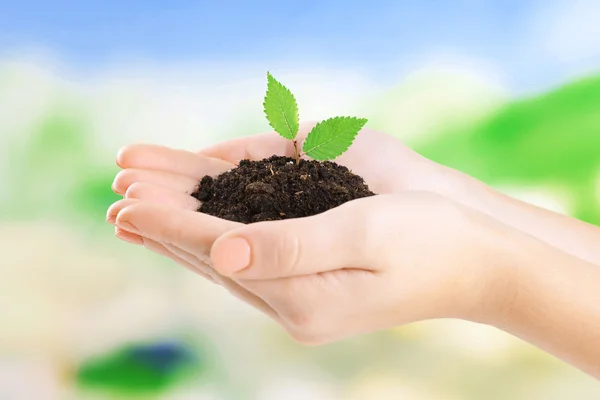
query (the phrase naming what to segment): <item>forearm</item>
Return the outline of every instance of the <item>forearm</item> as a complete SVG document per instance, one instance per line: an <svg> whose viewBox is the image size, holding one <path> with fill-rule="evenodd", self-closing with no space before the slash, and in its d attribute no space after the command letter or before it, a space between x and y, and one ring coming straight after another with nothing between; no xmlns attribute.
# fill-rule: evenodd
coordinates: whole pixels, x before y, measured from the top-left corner
<svg viewBox="0 0 600 400"><path fill-rule="evenodd" d="M444 195L487 214L506 224L531 235L567 253L600 266L600 228L583 222L521 201L501 193L473 178L460 172L442 166L439 192Z"/></svg>
<svg viewBox="0 0 600 400"><path fill-rule="evenodd" d="M506 271L510 274L511 290L498 295L504 296L508 306L506 314L498 316L492 324L499 328L523 339L568 362L578 368L600 379L600 266L590 263L569 255L529 236L517 233L508 247L517 250L509 251L505 265L509 265Z"/></svg>

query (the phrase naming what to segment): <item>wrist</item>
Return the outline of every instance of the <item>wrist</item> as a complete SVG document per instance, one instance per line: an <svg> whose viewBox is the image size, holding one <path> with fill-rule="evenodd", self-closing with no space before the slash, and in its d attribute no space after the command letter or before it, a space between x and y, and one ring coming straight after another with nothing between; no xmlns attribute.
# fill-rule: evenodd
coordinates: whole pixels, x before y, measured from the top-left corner
<svg viewBox="0 0 600 400"><path fill-rule="evenodd" d="M511 264L510 285L511 289L510 296L504 296L504 313L494 315L489 324L524 340L570 363L600 379L600 349L597 345L598 335L600 331L600 308L598 304L600 289L600 270L597 265L565 253L548 244L524 234L514 242Z"/></svg>
<svg viewBox="0 0 600 400"><path fill-rule="evenodd" d="M469 290L473 295L468 297L469 303L462 318L473 322L497 326L510 317L519 291L520 269L523 264L523 256L519 241L526 235L482 213L474 211L472 218L478 226L476 238L479 250L474 258L472 274L475 278Z"/></svg>

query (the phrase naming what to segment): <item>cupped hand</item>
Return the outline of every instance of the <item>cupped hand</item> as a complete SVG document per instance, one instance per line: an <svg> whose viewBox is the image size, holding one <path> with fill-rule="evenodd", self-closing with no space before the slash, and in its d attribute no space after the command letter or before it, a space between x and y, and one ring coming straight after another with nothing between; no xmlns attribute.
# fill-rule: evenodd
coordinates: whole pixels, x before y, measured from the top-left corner
<svg viewBox="0 0 600 400"><path fill-rule="evenodd" d="M234 167L242 159L259 160L275 154L293 156L294 152L292 142L272 132L227 141L196 153L154 145L138 144L125 147L117 155L117 164L123 169L117 175L113 183L113 190L125 197L126 201L119 202L109 209L108 221L114 223L117 213L127 205L137 200L162 206L194 211L199 207L198 201L190 196L204 175L215 176ZM433 164L429 162L391 137L375 131L362 130L348 151L336 161L348 167L364 178L372 190L379 194L392 193L404 190L431 189L435 176ZM145 246L182 264L181 258L169 250L169 246L153 242L118 226L115 234L123 240ZM214 282L220 278L206 265L207 257L206 253L193 269ZM301 143L314 124L301 124L298 139ZM183 263L188 269L192 267Z"/></svg>
<svg viewBox="0 0 600 400"><path fill-rule="evenodd" d="M220 236L233 229L240 228L240 224L219 219L195 212L200 205L190 194L204 175L215 176L234 167L241 159L258 160L275 154L292 156L295 152L292 143L274 133L267 133L231 140L196 153L151 145L133 145L125 148L118 154L117 163L124 169L116 176L112 190L126 197L109 208L107 220L116 225L116 235L122 239L145 247L172 260L225 287L235 295L265 312L280 322L280 315L264 300L228 277L217 272L211 267L210 250L214 241ZM391 137L375 131L363 130L357 137L352 147L336 161L346 166L363 177L373 191L379 194L400 193L407 190L423 190L436 191L441 172L438 165L426 160ZM298 139L302 141L313 124L305 124L301 127ZM189 241L183 244L179 243L185 238ZM348 242L351 247L355 242Z"/></svg>
<svg viewBox="0 0 600 400"><path fill-rule="evenodd" d="M203 258L210 251L212 266L219 276L234 284L234 294L244 291L241 297L265 312L284 327L297 341L307 344L321 344L352 335L383 329L416 321L435 318L459 318L480 321L501 315L510 292L501 287L508 279L502 261L505 227L489 217L437 195L424 192L409 192L402 194L382 195L356 200L318 215L306 218L264 222L246 225L221 220L181 209L170 209L140 202L126 207L119 212L115 223L153 242L167 244L186 262L208 261Z"/></svg>
<svg viewBox="0 0 600 400"><path fill-rule="evenodd" d="M512 271L507 266L509 228L488 216L435 194L424 192L406 192L402 194L383 195L355 200L321 214L307 218L255 223L230 230L215 241L211 253L214 269L222 275L229 277L262 299L276 312L283 327L299 342L309 344L327 343L349 336L388 328L422 320L441 318L457 318L486 323L502 318L509 308L512 288L509 283Z"/></svg>

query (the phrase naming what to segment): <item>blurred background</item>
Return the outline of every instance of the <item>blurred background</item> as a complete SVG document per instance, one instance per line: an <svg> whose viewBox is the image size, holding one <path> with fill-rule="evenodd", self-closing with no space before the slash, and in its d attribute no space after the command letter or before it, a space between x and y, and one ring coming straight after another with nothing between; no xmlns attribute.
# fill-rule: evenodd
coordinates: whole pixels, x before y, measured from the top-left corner
<svg viewBox="0 0 600 400"><path fill-rule="evenodd" d="M118 241L104 218L107 207L119 197L111 192L117 149L131 142L149 142L195 150L222 140L269 130L261 109L268 69L297 95L303 121L339 114L356 114L369 118L370 127L391 133L432 159L469 173L511 195L600 225L600 1L539 0L376 1L153 1L0 1L0 400L12 399L262 399L384 400L391 399L587 399L600 397L600 387L593 379L518 340L493 329L456 320L421 323L314 348L298 346L274 323L195 275L144 250Z"/></svg>

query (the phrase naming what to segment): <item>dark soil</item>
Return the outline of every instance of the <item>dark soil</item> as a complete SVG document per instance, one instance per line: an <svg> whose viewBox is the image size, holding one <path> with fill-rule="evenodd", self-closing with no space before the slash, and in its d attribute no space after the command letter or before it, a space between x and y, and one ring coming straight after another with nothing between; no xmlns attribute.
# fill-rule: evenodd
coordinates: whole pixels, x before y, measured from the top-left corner
<svg viewBox="0 0 600 400"><path fill-rule="evenodd" d="M332 162L324 162L301 160L297 166L294 158L273 156L267 159L256 161L242 160L237 167L216 177L205 176L201 181L199 186L192 195L203 203L197 211L225 219L244 223L305 217L318 214L352 200L374 195L360 176L354 174L347 168Z"/></svg>

